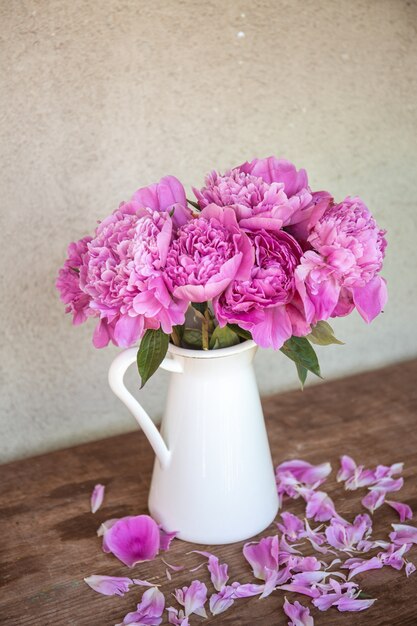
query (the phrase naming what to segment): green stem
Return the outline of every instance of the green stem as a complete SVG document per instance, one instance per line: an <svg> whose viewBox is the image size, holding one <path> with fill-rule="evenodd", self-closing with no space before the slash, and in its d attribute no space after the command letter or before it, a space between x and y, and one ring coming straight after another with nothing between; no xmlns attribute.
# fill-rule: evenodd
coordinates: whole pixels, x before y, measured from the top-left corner
<svg viewBox="0 0 417 626"><path fill-rule="evenodd" d="M203 350L208 350L209 348L209 323L205 315L202 318L202 346Z"/></svg>
<svg viewBox="0 0 417 626"><path fill-rule="evenodd" d="M171 337L174 344L176 346L180 347L181 344L179 335L177 330L174 326L172 329Z"/></svg>

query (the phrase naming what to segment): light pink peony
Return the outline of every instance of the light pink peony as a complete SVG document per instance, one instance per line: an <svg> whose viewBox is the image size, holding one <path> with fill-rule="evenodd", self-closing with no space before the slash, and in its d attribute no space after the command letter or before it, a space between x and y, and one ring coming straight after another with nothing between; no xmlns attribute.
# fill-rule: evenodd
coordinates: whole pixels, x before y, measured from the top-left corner
<svg viewBox="0 0 417 626"><path fill-rule="evenodd" d="M366 205L358 198L346 198L342 203L329 207L315 225L308 238L308 242L315 251L306 252L296 273L298 289L305 305L308 321L313 322L333 316L347 315L355 306L365 321L370 322L381 312L387 300L386 283L377 273L381 270L387 242L384 237L385 231L380 230Z"/></svg>
<svg viewBox="0 0 417 626"><path fill-rule="evenodd" d="M90 297L80 288L80 269L88 252L88 244L92 238L88 236L70 244L67 251L68 257L60 271L56 283L56 287L60 292L61 301L67 305L65 311L73 314L73 324L78 325L84 322L90 316L96 316L97 314L94 310L90 308Z"/></svg>
<svg viewBox="0 0 417 626"><path fill-rule="evenodd" d="M293 237L284 231L273 232L261 231L247 233L255 250L255 260L249 280L236 280L221 294L213 301L214 310L221 327L228 323L234 323L251 332L256 343L262 347L280 348L287 339L293 335L302 336L308 334L311 329L305 318L302 305L296 293L295 271L303 251Z"/></svg>
<svg viewBox="0 0 417 626"><path fill-rule="evenodd" d="M236 214L232 208L209 205L201 213L199 217L188 222L178 230L177 238L173 241L167 256L166 273L173 295L177 298L194 302L202 302L210 300L221 293L235 279L244 279L249 277L253 262L253 249L248 237L239 229L236 219Z"/></svg>
<svg viewBox="0 0 417 626"><path fill-rule="evenodd" d="M184 315L188 303L174 299L168 290L164 279L163 270L172 236L172 221L169 213L142 208L134 201L123 205L100 224L96 231L96 235L88 245L89 255L81 270L81 286L91 299L91 308L97 311L104 322L100 324L94 336L94 342L97 348L106 345L110 339L119 346L128 347L134 344L142 335L145 329L162 327L165 333L172 333L172 326L184 323Z"/></svg>

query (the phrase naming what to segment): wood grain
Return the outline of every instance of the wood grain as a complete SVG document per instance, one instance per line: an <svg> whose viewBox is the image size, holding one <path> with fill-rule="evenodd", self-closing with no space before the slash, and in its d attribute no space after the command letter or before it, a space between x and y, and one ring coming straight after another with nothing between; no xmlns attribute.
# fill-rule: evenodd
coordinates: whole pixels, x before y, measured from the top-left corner
<svg viewBox="0 0 417 626"><path fill-rule="evenodd" d="M142 590L136 587L123 598L98 596L82 580L92 574L131 575L160 583L170 606L170 594L175 587L189 584L196 576L210 585L205 568L194 574L186 570L172 575L172 581L168 582L162 560L142 564L129 571L112 556L102 553L96 531L100 523L108 518L145 513L153 460L151 450L142 433L135 432L6 465L0 467L0 559L1 565L0 598L0 623L11 626L110 626L121 621L126 612L134 609ZM330 460L336 470L339 456L344 453L369 466L405 461L405 485L399 497L417 511L417 364L417 360L368 373L265 399L264 407L275 464L297 456L315 463ZM417 622L417 573L407 579L404 573L386 568L357 577L365 592L378 600L370 610L357 614L344 614L332 609L324 613L312 609L317 625L394 626L415 626ZM227 612L206 620L193 616L190 624L282 626L288 624L282 611L283 593L277 592L262 601L254 598L240 600ZM340 513L349 519L363 510L359 504L363 492L346 492L336 483L334 471L326 486ZM251 581L250 571L241 554L242 544L209 548L229 565L232 580ZM172 564L187 564L190 568L200 562L200 556L185 554L198 546L175 541L167 557ZM374 514L375 537L386 537L390 524L399 520L391 507L384 506ZM93 486L99 482L107 486L105 504L94 516L89 511L89 499ZM285 503L285 509L298 514L302 513L301 501ZM417 551L414 547L411 555L417 563ZM263 535L272 534L272 525Z"/></svg>

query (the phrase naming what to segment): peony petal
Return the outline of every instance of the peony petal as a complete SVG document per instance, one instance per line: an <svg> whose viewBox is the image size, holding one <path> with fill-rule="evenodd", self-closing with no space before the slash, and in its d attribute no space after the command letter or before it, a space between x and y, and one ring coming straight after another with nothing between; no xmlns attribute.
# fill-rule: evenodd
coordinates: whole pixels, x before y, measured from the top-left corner
<svg viewBox="0 0 417 626"><path fill-rule="evenodd" d="M349 580L358 574L370 570L381 569L384 565L378 557L373 557L369 560L363 559L357 560L361 562L359 562L350 570L348 578Z"/></svg>
<svg viewBox="0 0 417 626"><path fill-rule="evenodd" d="M369 608L373 605L376 599L363 599L351 598L344 596L338 601L336 605L337 609L342 612L347 611L353 611L355 612L365 610Z"/></svg>
<svg viewBox="0 0 417 626"><path fill-rule="evenodd" d="M105 532L103 539L103 551L112 553L128 567L132 567L136 564L142 561L153 560L158 552L160 545L160 535L159 528L155 521L150 517L146 515L125 517L118 520Z"/></svg>
<svg viewBox="0 0 417 626"><path fill-rule="evenodd" d="M118 626L138 625L141 626L159 626L162 621L162 616L165 605L165 598L161 592L157 587L153 587L144 592L140 603L137 604L137 610L129 613L125 616L122 623L117 625Z"/></svg>
<svg viewBox="0 0 417 626"><path fill-rule="evenodd" d="M336 512L334 503L326 492L303 489L299 492L306 501L306 516L308 519L312 518L316 521L328 521L333 517L341 519Z"/></svg>
<svg viewBox="0 0 417 626"><path fill-rule="evenodd" d="M235 593L235 589L231 586L225 586L222 591L218 593L211 596L209 602L209 606L210 610L213 615L217 615L224 612L234 604Z"/></svg>
<svg viewBox="0 0 417 626"><path fill-rule="evenodd" d="M178 532L178 531L169 532L164 530L161 525L160 527L159 525L160 537L160 550L164 551L168 551L170 547L170 545L173 539L177 536Z"/></svg>
<svg viewBox="0 0 417 626"><path fill-rule="evenodd" d="M386 304L388 296L387 295L386 281L381 276L376 276L363 287L356 287L352 290L353 300L358 311L364 320L369 323L378 315L380 314Z"/></svg>
<svg viewBox="0 0 417 626"><path fill-rule="evenodd" d="M173 571L178 572L178 571L182 571L186 567L182 566L173 565L167 562L166 560L162 558L162 562Z"/></svg>
<svg viewBox="0 0 417 626"><path fill-rule="evenodd" d="M277 535L264 538L257 542L246 543L243 548L243 554L245 558L251 566L255 577L264 580L267 578L267 570L273 570L278 569L279 540Z"/></svg>
<svg viewBox="0 0 417 626"><path fill-rule="evenodd" d="M105 489L105 486L100 484L96 484L94 488L91 497L91 502L90 500L91 507L91 511L92 513L96 513L97 511L101 506L103 502Z"/></svg>
<svg viewBox="0 0 417 626"><path fill-rule="evenodd" d="M192 551L202 555L208 558L207 567L211 577L211 580L215 589L220 592L226 585L229 579L228 572L228 564L219 564L219 559L214 555L210 553L206 552L198 551Z"/></svg>
<svg viewBox="0 0 417 626"><path fill-rule="evenodd" d="M207 600L207 588L205 584L195 579L188 588L185 586L180 589L176 589L174 594L179 604L183 605L185 612L185 616L188 617L192 612L203 617L206 617L206 613L204 606Z"/></svg>
<svg viewBox="0 0 417 626"><path fill-rule="evenodd" d="M389 537L393 543L397 545L410 544L417 544L417 528L409 525L401 524L391 524L394 531L390 533Z"/></svg>
<svg viewBox="0 0 417 626"><path fill-rule="evenodd" d="M401 523L408 519L412 519L413 515L412 508L408 505L403 503L387 500L384 502L394 509L398 514L400 518Z"/></svg>
<svg viewBox="0 0 417 626"><path fill-rule="evenodd" d="M185 618L184 611L180 610L180 611L173 607L167 607L168 616L168 620L169 624L172 624L176 626L189 626L189 621L187 616Z"/></svg>
<svg viewBox="0 0 417 626"><path fill-rule="evenodd" d="M412 562L408 562L406 565L405 570L407 577L409 576L416 571L416 567Z"/></svg>
<svg viewBox="0 0 417 626"><path fill-rule="evenodd" d="M292 605L285 596L285 601L283 607L285 613L292 621L288 622L288 626L314 626L314 622L313 618L310 614L309 609L303 606L296 600Z"/></svg>
<svg viewBox="0 0 417 626"><path fill-rule="evenodd" d="M378 489L374 489L368 493L361 501L363 506L373 513L376 509L380 507L384 503L386 494L385 490Z"/></svg>
<svg viewBox="0 0 417 626"><path fill-rule="evenodd" d="M106 596L117 595L122 596L129 591L129 587L134 583L131 579L126 577L116 577L101 575L91 575L83 580L95 591Z"/></svg>

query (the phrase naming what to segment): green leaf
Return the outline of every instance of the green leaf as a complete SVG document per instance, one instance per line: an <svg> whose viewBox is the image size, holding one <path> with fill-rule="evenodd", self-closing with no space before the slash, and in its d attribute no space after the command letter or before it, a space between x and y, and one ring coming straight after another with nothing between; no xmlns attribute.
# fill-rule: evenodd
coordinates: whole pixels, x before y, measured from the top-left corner
<svg viewBox="0 0 417 626"><path fill-rule="evenodd" d="M163 360L167 352L169 341L169 336L160 329L157 330L149 329L145 332L140 344L137 355L137 365L139 373L141 377L141 388L143 388L146 383L155 372Z"/></svg>
<svg viewBox="0 0 417 626"><path fill-rule="evenodd" d="M227 324L227 327L230 329L235 333L242 338L246 340L251 340L252 336L250 332L246 330L241 328L236 324Z"/></svg>
<svg viewBox="0 0 417 626"><path fill-rule="evenodd" d="M293 336L285 342L281 349L280 349L283 354L312 373L321 378L320 369L316 353L311 345L305 337L299 337Z"/></svg>
<svg viewBox="0 0 417 626"><path fill-rule="evenodd" d="M185 328L183 334L182 339L184 343L195 348L202 349L202 333L201 329L193 328Z"/></svg>
<svg viewBox="0 0 417 626"><path fill-rule="evenodd" d="M301 385L301 389L303 389L307 376L308 371L304 366L297 362L296 363L297 372Z"/></svg>
<svg viewBox="0 0 417 626"><path fill-rule="evenodd" d="M307 339L312 343L323 346L325 345L336 344L343 345L345 344L334 336L334 332L331 326L325 321L319 321L312 329L311 333L307 335Z"/></svg>
<svg viewBox="0 0 417 626"><path fill-rule="evenodd" d="M198 203L194 201L187 198L187 203L189 204L199 211L201 210L201 209Z"/></svg>
<svg viewBox="0 0 417 626"><path fill-rule="evenodd" d="M217 326L212 334L209 345L209 348L214 350L216 349L229 347L240 343L239 336L231 329L226 326L222 328L219 326Z"/></svg>

